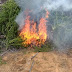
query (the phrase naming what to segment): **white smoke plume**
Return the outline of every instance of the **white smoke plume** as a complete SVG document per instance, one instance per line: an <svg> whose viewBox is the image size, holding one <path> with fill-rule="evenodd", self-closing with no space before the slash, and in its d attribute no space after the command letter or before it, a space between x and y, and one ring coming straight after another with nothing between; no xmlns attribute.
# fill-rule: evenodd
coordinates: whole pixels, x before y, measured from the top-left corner
<svg viewBox="0 0 72 72"><path fill-rule="evenodd" d="M21 11L17 17L16 20L17 24L18 22L19 28L19 29L23 29L22 28L24 24L24 18L25 20L24 12L26 9L33 10L33 12L31 13L36 14L40 12L41 12L41 7L43 6L44 0L15 0L17 4L18 4L21 9Z"/></svg>
<svg viewBox="0 0 72 72"><path fill-rule="evenodd" d="M54 30L53 33L54 37L53 35L54 38L53 39L50 35L50 38L58 48L60 50L67 49L72 43L72 15L71 17L72 13L72 0L15 0L17 4L18 4L21 9L20 13L19 14L16 18L16 22L17 22L19 26L19 30L22 29L23 25L24 27L24 18L25 20L24 12L26 9L33 10L32 12L34 16L35 15L36 16L37 14L37 20L38 18L40 13L44 11L43 10L47 9L50 13L49 20L48 18L49 22L48 24L50 24ZM48 30L50 34L51 36L51 32ZM63 14L65 16L64 18L63 16ZM56 17L57 14L58 17ZM54 22L58 21L57 22L57 23ZM61 19L62 16L63 18Z"/></svg>
<svg viewBox="0 0 72 72"><path fill-rule="evenodd" d="M64 11L72 9L72 0L46 0L45 5L44 3L44 8L47 8L49 10L55 10L60 8L61 7L64 9L62 10L66 10Z"/></svg>
<svg viewBox="0 0 72 72"><path fill-rule="evenodd" d="M23 11L27 9L32 10L33 10L33 13L36 14L42 11L41 7L44 9L52 10L56 10L60 8L61 6L63 9L64 10L68 10L72 9L72 1L70 0L15 0L18 5L20 6L21 10L21 11L18 16L16 20L16 21L19 25L20 26L19 29L21 29L24 24L23 25L23 21L21 21L23 18L23 14L24 12Z"/></svg>

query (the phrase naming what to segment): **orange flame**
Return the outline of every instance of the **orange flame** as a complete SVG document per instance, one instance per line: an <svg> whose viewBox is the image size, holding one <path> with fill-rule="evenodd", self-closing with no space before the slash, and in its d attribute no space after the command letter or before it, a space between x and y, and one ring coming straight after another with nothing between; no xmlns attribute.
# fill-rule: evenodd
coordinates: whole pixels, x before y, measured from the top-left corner
<svg viewBox="0 0 72 72"><path fill-rule="evenodd" d="M49 13L50 12L46 11L46 16L44 18L42 17L39 22L38 29L36 28L37 26L35 25L37 25L36 21L35 23L33 19L31 22L30 17L31 16L26 16L26 18L24 22L25 22L25 24L19 35L19 37L20 35L23 40L24 40L23 44L25 45L32 44L37 46L38 45L44 44L45 40L46 42L47 36L47 31L46 24L47 20L46 20L48 17Z"/></svg>

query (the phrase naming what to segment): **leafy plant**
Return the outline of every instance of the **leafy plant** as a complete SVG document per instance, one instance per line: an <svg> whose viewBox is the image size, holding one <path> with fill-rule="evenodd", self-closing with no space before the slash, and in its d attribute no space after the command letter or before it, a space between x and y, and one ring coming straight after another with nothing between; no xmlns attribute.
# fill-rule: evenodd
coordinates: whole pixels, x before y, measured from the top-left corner
<svg viewBox="0 0 72 72"><path fill-rule="evenodd" d="M53 50L53 44L52 43L47 41L45 44L39 47L38 46L34 46L35 52L48 52L52 50Z"/></svg>
<svg viewBox="0 0 72 72"><path fill-rule="evenodd" d="M11 45L12 40L14 42L16 38L17 43L18 43L17 39L18 35L18 26L16 22L15 23L15 19L18 14L20 10L20 9L17 4L16 4L14 0L8 0L6 3L1 6L0 17L0 34L5 35L6 38L4 40L6 44L5 45L7 50ZM14 44L14 46L15 46L15 45Z"/></svg>

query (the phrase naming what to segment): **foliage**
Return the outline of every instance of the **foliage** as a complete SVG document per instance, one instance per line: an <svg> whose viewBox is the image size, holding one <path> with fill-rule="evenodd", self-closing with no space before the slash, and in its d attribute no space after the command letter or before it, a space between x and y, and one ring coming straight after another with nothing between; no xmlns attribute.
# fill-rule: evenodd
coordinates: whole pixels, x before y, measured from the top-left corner
<svg viewBox="0 0 72 72"><path fill-rule="evenodd" d="M23 47L22 43L23 41L20 37L16 37L18 38L15 38L9 41L9 45L14 46L17 48L22 47Z"/></svg>
<svg viewBox="0 0 72 72"><path fill-rule="evenodd" d="M39 46L34 46L35 52L48 52L52 50L53 50L53 44L52 43L47 41L44 45L37 47Z"/></svg>
<svg viewBox="0 0 72 72"><path fill-rule="evenodd" d="M52 27L52 31L53 35L52 33L53 37L52 39L56 45L60 47L63 46L63 47L66 46L65 48L70 45L71 45L72 41L72 37L71 39L72 35L72 17L71 13L72 15L72 10L66 11L60 10L56 10L54 11L50 11L49 19L49 23ZM49 29L49 28L48 27L48 29Z"/></svg>
<svg viewBox="0 0 72 72"><path fill-rule="evenodd" d="M20 9L16 3L15 4L14 0L8 0L6 3L1 6L0 17L0 34L4 35L5 37L5 39L0 39L0 48L2 48L2 46L7 48L6 49L13 47L16 47L17 48L22 46L22 41L23 43L22 39L18 36L18 26L16 22L15 23L15 19L18 14L20 10ZM53 36L54 40L60 41L61 44L64 40L65 36L65 31L66 33L67 34L72 33L72 23L71 25L72 21L71 18L72 18L71 14L72 12L70 11L71 12L67 11L69 12L57 11L51 11L49 17L49 23L52 27L53 32ZM36 52L37 51L43 52L46 51L44 52L51 50L52 48L51 49L52 45L51 47L52 44L48 42L49 43L44 43L46 44L40 47L38 47L34 46ZM70 23L67 23L68 22Z"/></svg>
<svg viewBox="0 0 72 72"><path fill-rule="evenodd" d="M0 13L0 34L5 35L6 39L5 37L4 42L6 43L5 46L6 44L6 49L10 47L11 45L12 40L13 42L16 41L17 41L17 42L18 44L19 39L17 40L18 34L18 26L16 22L15 23L15 19L18 14L20 10L20 9L14 1L15 0L10 0L8 1L4 4L2 5ZM15 41L15 39L16 39L16 40ZM15 44L15 46L16 46L16 45Z"/></svg>

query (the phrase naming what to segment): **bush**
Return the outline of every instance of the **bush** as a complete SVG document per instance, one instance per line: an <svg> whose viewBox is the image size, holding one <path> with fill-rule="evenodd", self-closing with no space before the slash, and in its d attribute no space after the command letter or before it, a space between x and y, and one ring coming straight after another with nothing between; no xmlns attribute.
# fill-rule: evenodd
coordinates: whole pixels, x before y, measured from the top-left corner
<svg viewBox="0 0 72 72"><path fill-rule="evenodd" d="M1 6L1 11L0 11L0 34L1 34L5 36L4 42L5 42L5 45L7 50L9 47L11 47L11 46L18 46L17 43L19 44L21 44L21 41L19 40L20 39L20 37L18 37L18 26L17 23L15 22L15 19L18 14L20 10L20 8L18 7L18 5L14 2L14 0L9 0L9 1L7 1L6 3ZM16 45L12 43L14 43L17 41ZM12 41L13 41L13 42ZM15 41L15 42L14 41ZM19 42L19 43L18 42Z"/></svg>
<svg viewBox="0 0 72 72"><path fill-rule="evenodd" d="M47 52L52 51L54 46L52 42L46 41L45 44L40 46L41 47L35 46L34 45L35 52Z"/></svg>

